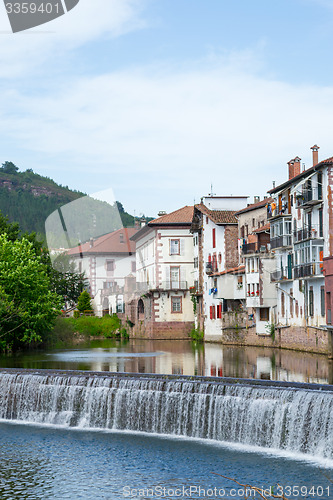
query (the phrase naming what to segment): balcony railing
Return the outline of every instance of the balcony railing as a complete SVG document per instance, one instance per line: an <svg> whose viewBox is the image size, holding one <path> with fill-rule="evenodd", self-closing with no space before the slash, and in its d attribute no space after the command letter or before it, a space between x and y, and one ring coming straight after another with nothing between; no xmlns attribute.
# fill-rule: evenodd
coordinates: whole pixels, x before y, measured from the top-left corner
<svg viewBox="0 0 333 500"><path fill-rule="evenodd" d="M307 189L305 188L303 189L302 194L299 198L299 206L302 207L314 205L321 202L322 200L322 188L320 185L319 187L315 187Z"/></svg>
<svg viewBox="0 0 333 500"><path fill-rule="evenodd" d="M290 267L284 267L271 273L271 282L275 282L283 280L292 279L292 268Z"/></svg>
<svg viewBox="0 0 333 500"><path fill-rule="evenodd" d="M292 242L292 236L290 235L284 235L276 237L272 238L272 236L270 240L271 249L279 248L280 247L291 246Z"/></svg>
<svg viewBox="0 0 333 500"><path fill-rule="evenodd" d="M206 274L208 274L208 275L218 271L218 269L217 264L216 264L212 262L207 262L206 265Z"/></svg>
<svg viewBox="0 0 333 500"><path fill-rule="evenodd" d="M262 244L258 242L259 243L251 243L243 244L242 247L242 253L246 255L247 254L263 252L268 252L270 249L270 245L271 244L267 243Z"/></svg>
<svg viewBox="0 0 333 500"><path fill-rule="evenodd" d="M323 273L323 262L311 262L313 263L302 264L294 267L294 279L307 277L316 276L321 276Z"/></svg>
<svg viewBox="0 0 333 500"><path fill-rule="evenodd" d="M139 293L146 293L150 291L160 291L183 290L187 290L189 289L187 281L178 281L165 281L156 283L154 282L150 283L136 282L136 291Z"/></svg>
<svg viewBox="0 0 333 500"><path fill-rule="evenodd" d="M312 239L323 238L323 228L316 225L310 227L307 226L293 232L293 239L294 243L300 242L308 239Z"/></svg>

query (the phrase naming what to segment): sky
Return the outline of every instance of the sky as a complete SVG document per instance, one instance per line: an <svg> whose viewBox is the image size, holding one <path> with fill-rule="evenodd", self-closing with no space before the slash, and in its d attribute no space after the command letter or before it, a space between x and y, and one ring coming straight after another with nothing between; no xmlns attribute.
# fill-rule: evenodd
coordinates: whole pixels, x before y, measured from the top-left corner
<svg viewBox="0 0 333 500"><path fill-rule="evenodd" d="M298 155L307 168L312 165L310 146L319 144L319 160L333 156L333 69L332 58L333 0L80 0L79 4L65 15L46 24L20 33L12 34L4 6L0 5L0 162L12 161L23 171L29 168L62 184L89 194L111 188L127 212L156 217L159 210L171 211L196 202L212 191L216 195L232 195L265 196L275 180L277 185L287 180L287 162Z"/></svg>

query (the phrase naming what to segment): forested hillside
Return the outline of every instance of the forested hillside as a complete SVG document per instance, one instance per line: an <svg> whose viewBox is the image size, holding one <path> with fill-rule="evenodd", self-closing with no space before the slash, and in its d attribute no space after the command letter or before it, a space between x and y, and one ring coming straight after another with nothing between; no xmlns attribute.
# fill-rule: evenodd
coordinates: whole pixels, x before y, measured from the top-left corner
<svg viewBox="0 0 333 500"><path fill-rule="evenodd" d="M45 221L52 212L62 206L86 195L83 193L75 190L71 190L66 186L59 185L51 179L35 173L30 169L22 172L11 162L6 161L0 168L0 210L4 216L8 216L9 222L18 222L22 231L30 232L35 231L41 238L45 233ZM117 202L121 218L124 226L132 226L134 223L134 217L124 211L122 204Z"/></svg>

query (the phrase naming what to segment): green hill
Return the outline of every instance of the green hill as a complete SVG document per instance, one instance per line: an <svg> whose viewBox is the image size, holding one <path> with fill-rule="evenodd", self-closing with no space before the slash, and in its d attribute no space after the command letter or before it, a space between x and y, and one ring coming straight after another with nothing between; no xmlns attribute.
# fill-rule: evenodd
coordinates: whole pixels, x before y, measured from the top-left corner
<svg viewBox="0 0 333 500"><path fill-rule="evenodd" d="M9 222L18 222L22 231L30 232L35 231L40 237L44 237L45 231L45 221L52 212L60 207L86 195L83 193L75 190L71 190L66 186L59 185L51 179L35 173L30 169L20 173L18 169L12 162L4 162L0 168L0 210L4 216L8 216ZM127 213L123 208L121 203L117 202L121 218L124 226L132 226L134 223L134 217Z"/></svg>

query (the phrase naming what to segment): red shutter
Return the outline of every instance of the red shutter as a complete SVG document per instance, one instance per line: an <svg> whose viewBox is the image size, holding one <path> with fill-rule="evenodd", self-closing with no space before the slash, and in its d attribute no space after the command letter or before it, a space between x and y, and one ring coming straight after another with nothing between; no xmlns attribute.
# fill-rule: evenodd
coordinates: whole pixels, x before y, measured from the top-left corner
<svg viewBox="0 0 333 500"><path fill-rule="evenodd" d="M212 257L211 259L211 254L209 254L208 258L208 262L211 263Z"/></svg>
<svg viewBox="0 0 333 500"><path fill-rule="evenodd" d="M213 306L210 306L210 319L213 319Z"/></svg>
<svg viewBox="0 0 333 500"><path fill-rule="evenodd" d="M213 248L217 247L216 246L216 233L215 235L216 230L214 227L212 230L212 234Z"/></svg>

